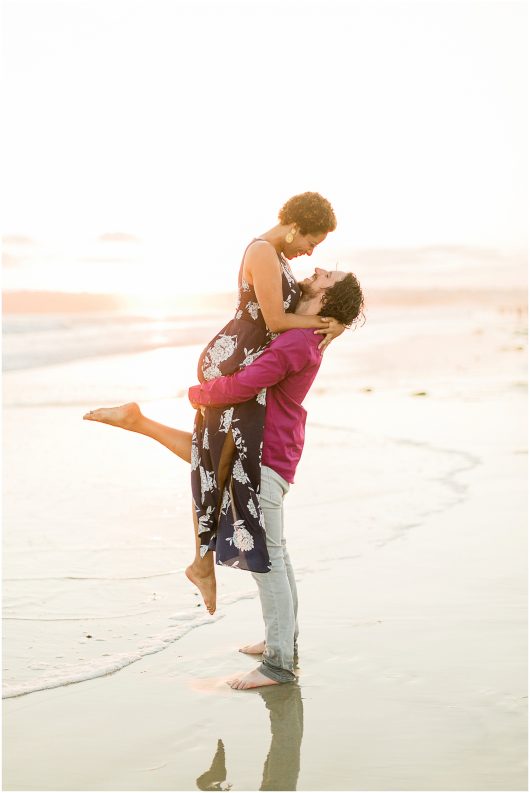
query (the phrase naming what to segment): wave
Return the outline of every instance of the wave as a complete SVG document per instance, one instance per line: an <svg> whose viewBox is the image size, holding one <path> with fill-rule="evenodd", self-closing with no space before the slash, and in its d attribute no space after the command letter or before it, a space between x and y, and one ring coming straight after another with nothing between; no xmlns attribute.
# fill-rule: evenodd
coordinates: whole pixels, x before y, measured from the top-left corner
<svg viewBox="0 0 530 793"><path fill-rule="evenodd" d="M106 653L87 663L66 665L58 669L51 670L37 678L30 679L18 684L4 684L2 698L6 699L21 696L35 692L77 683L115 673L127 666L140 660L147 655L158 653L182 638L194 629L217 622L226 615L220 614L213 616L197 616L191 611L169 614L168 621L178 623L167 628L156 635L143 640L133 652ZM219 605L229 606L243 600L257 598L257 590L249 590L221 596L218 601ZM45 670L48 664L37 661L33 668ZM55 617L54 621L67 618Z"/></svg>
<svg viewBox="0 0 530 793"><path fill-rule="evenodd" d="M163 347L206 344L220 326L219 317L208 315L190 318L174 317L157 318L119 315L68 316L15 316L3 318L3 371L12 371L42 367L87 358L119 354L130 354Z"/></svg>
<svg viewBox="0 0 530 793"><path fill-rule="evenodd" d="M215 622L224 616L220 615L215 617L202 617L194 620L188 625L168 628L157 636L143 642L138 647L136 652L128 653L105 654L86 664L65 666L44 676L16 685L5 685L3 691L3 700L36 692L64 686L115 673L127 666L140 660L147 655L159 652L191 631L203 625Z"/></svg>

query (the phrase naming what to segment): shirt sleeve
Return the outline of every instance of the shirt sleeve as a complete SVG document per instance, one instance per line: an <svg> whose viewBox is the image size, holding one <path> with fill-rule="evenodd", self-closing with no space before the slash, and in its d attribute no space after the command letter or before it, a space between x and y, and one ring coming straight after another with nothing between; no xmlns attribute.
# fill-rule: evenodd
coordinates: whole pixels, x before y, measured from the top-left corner
<svg viewBox="0 0 530 793"><path fill-rule="evenodd" d="M255 361L232 375L219 377L199 385L193 386L189 389L189 398L191 402L205 406L215 406L245 402L258 394L262 389L277 384L292 372L299 371L309 362L310 354L308 342L304 334L295 329L281 333Z"/></svg>

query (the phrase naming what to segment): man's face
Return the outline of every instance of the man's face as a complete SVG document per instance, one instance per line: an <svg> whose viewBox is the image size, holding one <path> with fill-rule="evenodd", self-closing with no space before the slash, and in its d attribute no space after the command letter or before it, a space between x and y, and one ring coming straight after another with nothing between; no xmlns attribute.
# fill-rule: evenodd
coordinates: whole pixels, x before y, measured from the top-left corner
<svg viewBox="0 0 530 793"><path fill-rule="evenodd" d="M327 289L345 277L346 273L335 270L326 270L319 268L315 268L313 276L307 278L298 283L303 296L308 298L312 298L322 294Z"/></svg>

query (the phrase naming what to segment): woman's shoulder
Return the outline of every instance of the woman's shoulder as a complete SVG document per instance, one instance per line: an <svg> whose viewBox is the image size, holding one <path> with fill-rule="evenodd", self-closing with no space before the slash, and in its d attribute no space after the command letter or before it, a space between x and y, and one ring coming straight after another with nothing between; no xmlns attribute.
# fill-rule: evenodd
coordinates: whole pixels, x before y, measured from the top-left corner
<svg viewBox="0 0 530 793"><path fill-rule="evenodd" d="M245 252L244 259L244 263L265 262L272 262L278 265L279 257L277 251L269 241L261 238L255 238L247 247Z"/></svg>
<svg viewBox="0 0 530 793"><path fill-rule="evenodd" d="M242 266L243 276L247 282L252 284L255 277L268 277L280 271L280 265L281 261L273 245L269 242L260 238L256 238L247 247L243 259Z"/></svg>

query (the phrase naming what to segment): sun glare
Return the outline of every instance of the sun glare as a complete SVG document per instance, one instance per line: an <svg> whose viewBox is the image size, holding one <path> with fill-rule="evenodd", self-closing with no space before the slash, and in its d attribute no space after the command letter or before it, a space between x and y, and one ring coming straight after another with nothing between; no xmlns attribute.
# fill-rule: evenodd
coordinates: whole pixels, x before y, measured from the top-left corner
<svg viewBox="0 0 530 793"><path fill-rule="evenodd" d="M233 290L244 245L276 223L277 211L288 197L304 190L317 190L331 200L340 223L313 259L328 268L355 249L413 247L442 244L525 247L526 241L526 122L525 7L523 3L370 1L263 2L231 4L108 0L103 14L97 3L18 2L5 2L7 82L5 112L14 122L6 127L5 182L9 196L3 221L13 240L5 244L4 288L131 294L155 307L182 295ZM270 49L279 29L293 31L279 53ZM285 89L285 74L303 75L295 90Z"/></svg>

